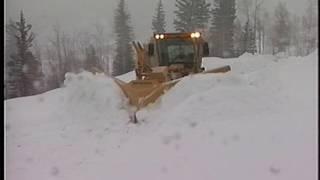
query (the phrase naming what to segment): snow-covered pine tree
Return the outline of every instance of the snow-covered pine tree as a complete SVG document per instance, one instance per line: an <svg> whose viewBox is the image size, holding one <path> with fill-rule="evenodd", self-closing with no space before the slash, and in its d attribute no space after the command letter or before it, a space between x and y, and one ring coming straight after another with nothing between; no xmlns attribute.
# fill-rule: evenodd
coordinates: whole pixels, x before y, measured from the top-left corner
<svg viewBox="0 0 320 180"><path fill-rule="evenodd" d="M86 55L85 64L84 62L85 67L84 67L86 70L94 73L95 72L103 72L103 67L102 69L101 65L99 61L99 58L97 57L95 49L93 45L90 45L86 50Z"/></svg>
<svg viewBox="0 0 320 180"><path fill-rule="evenodd" d="M156 32L160 33L165 32L166 23L165 20L165 13L163 7L162 0L159 0L156 10L154 17L153 15L152 25L152 29L155 33Z"/></svg>
<svg viewBox="0 0 320 180"><path fill-rule="evenodd" d="M221 56L222 47L220 45L222 41L222 37L219 35L221 31L222 27L222 21L220 7L220 1L218 0L214 0L213 3L213 7L211 11L212 18L211 19L211 25L209 31L209 36L210 52L211 56Z"/></svg>
<svg viewBox="0 0 320 180"><path fill-rule="evenodd" d="M234 32L233 40L234 42L234 46L235 54L233 55L237 56L241 55L243 52L243 44L242 42L243 38L243 34L244 34L240 19L237 18L235 21Z"/></svg>
<svg viewBox="0 0 320 180"><path fill-rule="evenodd" d="M114 19L115 27L116 41L115 58L113 62L113 70L112 74L116 76L116 75L120 75L126 73L134 69L133 53L132 49L131 42L133 38L133 31L129 24L130 22L130 16L128 12L126 11L125 6L125 2L124 0L120 0L120 1L116 10Z"/></svg>
<svg viewBox="0 0 320 180"><path fill-rule="evenodd" d="M274 37L272 38L273 40L273 45L275 49L274 53L282 52L286 52L288 50L290 43L290 36L289 13L287 9L285 4L281 2L279 2L275 9L274 14L275 18L273 28L274 34L273 32Z"/></svg>
<svg viewBox="0 0 320 180"><path fill-rule="evenodd" d="M256 44L256 40L254 30L255 29L250 26L249 27L248 32L248 43L247 50L245 50L249 53L254 54L257 52Z"/></svg>
<svg viewBox="0 0 320 180"><path fill-rule="evenodd" d="M249 18L246 22L245 27L244 25L244 30L242 38L242 48L243 52L247 52L249 48L250 44L249 46L250 42L250 27Z"/></svg>
<svg viewBox="0 0 320 180"><path fill-rule="evenodd" d="M15 53L17 48L16 47L16 40L15 36L17 32L15 28L13 28L15 24L15 22L11 19L9 19L9 21L6 25L6 35L5 52L6 62L8 62L13 59L12 58L11 56Z"/></svg>
<svg viewBox="0 0 320 180"><path fill-rule="evenodd" d="M31 51L27 51L26 54L25 59L26 57L25 62L23 66L24 79L23 83L26 85L24 85L26 93L25 96L34 95L40 93L44 87L44 81L43 83L44 74L43 74L40 61L35 57Z"/></svg>
<svg viewBox="0 0 320 180"><path fill-rule="evenodd" d="M5 67L4 82L5 86L4 93L5 99L8 98L15 97L18 92L19 89L16 88L14 79L17 78L12 74L13 67L7 65L14 63L12 57L13 54L17 51L16 44L16 40L15 36L17 32L15 28L13 28L13 27L15 23L12 19L9 19L9 21L6 25L6 34L5 53Z"/></svg>
<svg viewBox="0 0 320 180"><path fill-rule="evenodd" d="M235 0L214 0L214 7L211 12L212 12L212 17L210 31L210 44L212 44L212 51L214 52L213 56L224 57L229 57L233 56L233 39L234 21L236 17Z"/></svg>
<svg viewBox="0 0 320 180"><path fill-rule="evenodd" d="M32 25L26 23L23 13L23 11L20 11L20 21L10 25L13 30L16 31L15 37L16 39L16 46L17 50L12 56L13 60L8 63L7 66L10 70L8 74L8 82L7 84L9 92L11 90L13 91L9 93L10 97L15 97L31 95L36 94L41 89L42 81L41 63L34 57L30 49L32 42L34 38L34 33L30 32Z"/></svg>
<svg viewBox="0 0 320 180"><path fill-rule="evenodd" d="M302 56L304 55L303 51L304 51L303 45L303 41L302 29L303 29L302 24L302 18L299 16L295 14L292 14L294 15L290 17L290 30L291 28L290 35L290 55L298 56Z"/></svg>
<svg viewBox="0 0 320 180"><path fill-rule="evenodd" d="M176 30L182 32L188 32L205 29L206 27L210 17L210 3L207 3L206 0L176 0L176 4L175 5L178 9L173 12L176 14L176 18L174 20L174 25Z"/></svg>
<svg viewBox="0 0 320 180"><path fill-rule="evenodd" d="M243 34L242 39L242 48L243 52L245 52L252 53L252 54L256 53L256 47L254 31L252 25L250 23L249 19L248 19L245 25Z"/></svg>
<svg viewBox="0 0 320 180"><path fill-rule="evenodd" d="M316 0L308 0L307 5L307 7L303 16L302 19L304 30L304 34L305 36L303 40L305 51L305 55L307 55L315 50L318 46L318 10L317 12L318 6L318 1Z"/></svg>

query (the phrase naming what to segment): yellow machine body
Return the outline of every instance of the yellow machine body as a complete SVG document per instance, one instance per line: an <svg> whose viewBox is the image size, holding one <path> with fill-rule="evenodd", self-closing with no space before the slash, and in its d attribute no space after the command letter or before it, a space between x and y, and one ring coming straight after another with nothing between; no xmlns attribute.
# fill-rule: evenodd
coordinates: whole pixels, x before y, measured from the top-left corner
<svg viewBox="0 0 320 180"><path fill-rule="evenodd" d="M150 40L149 44L144 47L139 43L133 42L133 47L135 48L137 57L135 66L136 80L133 80L127 83L116 78L115 81L119 86L128 98L131 105L136 107L136 111L154 102L169 89L179 82L181 78L190 74L201 73L223 73L231 70L230 66L225 66L205 71L201 66L203 57L208 55L208 45L202 38L200 33L196 32L190 33L169 33L155 34Z"/></svg>

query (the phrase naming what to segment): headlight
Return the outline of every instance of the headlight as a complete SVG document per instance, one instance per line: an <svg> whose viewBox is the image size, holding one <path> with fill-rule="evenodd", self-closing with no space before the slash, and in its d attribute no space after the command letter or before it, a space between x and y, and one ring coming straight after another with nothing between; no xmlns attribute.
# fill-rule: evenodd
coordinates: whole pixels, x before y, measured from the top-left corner
<svg viewBox="0 0 320 180"><path fill-rule="evenodd" d="M157 39L164 39L165 35L164 37L164 34L156 34L155 37Z"/></svg>
<svg viewBox="0 0 320 180"><path fill-rule="evenodd" d="M193 32L195 33L191 33L191 38L200 38L201 34L198 32Z"/></svg>
<svg viewBox="0 0 320 180"><path fill-rule="evenodd" d="M201 36L199 32L195 32L194 35L197 39L198 38Z"/></svg>

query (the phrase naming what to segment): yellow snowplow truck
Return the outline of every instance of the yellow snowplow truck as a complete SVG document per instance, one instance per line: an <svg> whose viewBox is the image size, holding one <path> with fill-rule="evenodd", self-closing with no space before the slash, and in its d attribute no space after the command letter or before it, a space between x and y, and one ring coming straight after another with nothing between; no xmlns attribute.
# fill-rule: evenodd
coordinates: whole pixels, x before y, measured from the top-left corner
<svg viewBox="0 0 320 180"><path fill-rule="evenodd" d="M224 73L231 70L229 65L209 70L205 70L202 66L202 57L209 56L209 50L208 43L204 41L204 40L199 32L191 32L189 33L156 33L151 37L150 41L147 45L143 46L138 42L134 42L132 43L137 55L135 67L136 78L137 79L127 83L116 78L114 78L116 83L120 86L124 94L128 97L130 105L134 107L131 113L130 118L132 122L137 123L137 119L135 113L140 109L154 102L169 89L177 83L178 83L181 78L188 75L198 73Z"/></svg>

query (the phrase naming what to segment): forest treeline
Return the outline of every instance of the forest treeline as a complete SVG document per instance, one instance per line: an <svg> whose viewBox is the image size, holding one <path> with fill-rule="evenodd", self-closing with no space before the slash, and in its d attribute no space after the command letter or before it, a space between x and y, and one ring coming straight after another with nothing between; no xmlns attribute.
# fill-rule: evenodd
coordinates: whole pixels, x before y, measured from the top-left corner
<svg viewBox="0 0 320 180"><path fill-rule="evenodd" d="M5 57L5 67L4 92L5 99L32 95L41 93L63 86L64 77L67 72L77 73L85 70L114 76L123 74L133 70L135 56L131 44L135 37L131 17L134 13L129 11L125 0L119 0L118 5L114 12L113 38L109 38L104 26L98 23L92 25L93 32L84 32L66 33L58 23L52 25L52 34L45 45L41 45L33 31L32 26L25 17L25 12L21 10L19 19L9 20L6 24ZM211 0L175 0L175 10L173 19L168 19L163 2L159 0L154 10L154 14L149 28L158 33L167 32L168 20L173 21L174 29L178 32L185 32L200 31L209 44L210 50L210 56L226 58L241 56L244 52L255 54L273 54L284 53L288 55L301 56L307 55L318 48L318 0L308 0L304 13L300 16L289 12L285 3L279 2L271 12L264 7L264 0Z"/></svg>

